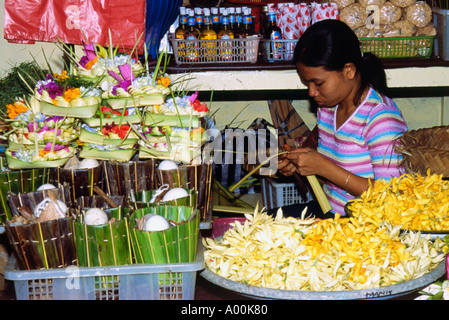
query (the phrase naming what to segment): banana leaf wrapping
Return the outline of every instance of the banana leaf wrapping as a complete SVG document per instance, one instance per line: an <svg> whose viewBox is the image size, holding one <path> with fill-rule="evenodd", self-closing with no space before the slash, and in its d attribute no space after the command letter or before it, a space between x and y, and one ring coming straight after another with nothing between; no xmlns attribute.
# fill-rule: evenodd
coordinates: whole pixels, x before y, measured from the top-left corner
<svg viewBox="0 0 449 320"><path fill-rule="evenodd" d="M93 168L83 169L72 169L59 167L51 169L50 178L51 183L68 184L71 188L71 192L70 194L72 203L75 203L77 198L84 196L92 196L95 194L94 189L95 185L101 189L103 188L103 172L102 165L101 162L99 166Z"/></svg>
<svg viewBox="0 0 449 320"><path fill-rule="evenodd" d="M129 209L127 208L120 207L110 209L105 211L110 219L115 217L115 221L100 225L88 225L83 222L85 210L75 218L72 223L73 237L75 243L79 266L87 267L100 266L109 266L128 265L133 263L131 244L129 237L129 224L128 219Z"/></svg>
<svg viewBox="0 0 449 320"><path fill-rule="evenodd" d="M158 190L148 190L135 193L133 192L130 194L129 201L130 206L135 210L146 207L161 205L182 206L187 206L197 208L198 206L198 191L191 189L186 189L188 196L168 201L162 202L164 201L152 202L151 201L156 194ZM162 198L161 196L157 198Z"/></svg>
<svg viewBox="0 0 449 320"><path fill-rule="evenodd" d="M35 191L40 186L49 182L50 172L51 169L42 168L44 169L13 170L7 170L0 173L0 223L4 222L11 219L12 215L10 207L8 203L8 192L11 192L15 194ZM6 167L6 159L2 157L0 158L1 168Z"/></svg>
<svg viewBox="0 0 449 320"><path fill-rule="evenodd" d="M28 224L14 225L8 220L5 224L5 229L14 254L18 264L19 269L24 270L63 268L77 264L75 245L73 241L70 225L72 217L68 217L41 222L36 222ZM32 212L37 205L51 193L59 200L69 206L70 202L69 191L68 187L57 188L31 192L22 194L15 194L9 193L8 198L8 202L14 215L19 215L18 207L28 207Z"/></svg>
<svg viewBox="0 0 449 320"><path fill-rule="evenodd" d="M77 263L75 246L73 240L70 225L71 217L67 217L58 219L24 225L19 225L15 226L8 223L5 224L5 230L11 245L12 251L17 261L18 268L21 270L33 270L42 269L65 268L71 265L76 265Z"/></svg>
<svg viewBox="0 0 449 320"><path fill-rule="evenodd" d="M138 192L148 190L152 190L157 188L157 182L155 174L155 160L151 159L143 160L135 159L128 162L110 161L104 162L103 166L104 168L104 191L111 195L123 195L128 197L133 192Z"/></svg>
<svg viewBox="0 0 449 320"><path fill-rule="evenodd" d="M202 164L182 165L175 169L169 170L160 170L156 168L156 174L159 186L166 184L171 188L177 187L181 187L185 189L195 189L198 193L198 209L200 210L200 214L203 221L211 221L212 217L212 172L213 166L210 162L206 164Z"/></svg>
<svg viewBox="0 0 449 320"><path fill-rule="evenodd" d="M130 218L130 232L134 255L137 263L158 264L181 263L195 261L198 243L200 218L195 208L184 206L153 206L139 209L133 212ZM179 224L162 231L143 231L138 229L136 219L141 219L148 213L160 215Z"/></svg>
<svg viewBox="0 0 449 320"><path fill-rule="evenodd" d="M62 185L57 188L49 189L42 190L25 193L17 193L19 194L8 193L8 198L7 198L12 214L18 216L20 215L19 208L22 207L27 207L33 212L36 206L43 200L48 197L51 192L55 197L57 199L63 202L68 207L72 207L73 205L70 194L70 186L66 185Z"/></svg>

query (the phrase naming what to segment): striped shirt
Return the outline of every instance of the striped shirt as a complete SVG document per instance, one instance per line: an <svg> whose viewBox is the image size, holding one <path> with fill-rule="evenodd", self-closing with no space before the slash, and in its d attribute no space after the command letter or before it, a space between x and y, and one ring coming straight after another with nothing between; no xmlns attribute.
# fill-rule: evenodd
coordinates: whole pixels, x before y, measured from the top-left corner
<svg viewBox="0 0 449 320"><path fill-rule="evenodd" d="M363 102L359 105L355 112L336 130L336 115L338 106L331 108L318 108L317 119L319 138L318 151L337 165L356 175L368 178L389 180L390 178L401 174L398 164L401 160L399 155L394 152L392 141L407 131L407 126L400 111L393 100L380 94L371 88ZM347 201L354 197L333 184L329 182L323 187L332 207L332 212L344 215L344 207Z"/></svg>

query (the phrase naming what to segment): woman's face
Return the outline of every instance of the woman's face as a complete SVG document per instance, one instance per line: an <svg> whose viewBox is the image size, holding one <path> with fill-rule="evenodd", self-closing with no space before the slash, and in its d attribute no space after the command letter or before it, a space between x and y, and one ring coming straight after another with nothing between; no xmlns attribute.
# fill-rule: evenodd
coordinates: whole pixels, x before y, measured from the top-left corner
<svg viewBox="0 0 449 320"><path fill-rule="evenodd" d="M354 89L354 79L355 73L351 72L350 66L346 65L342 71L329 71L321 67L309 67L299 63L297 65L297 69L301 80L308 89L310 97L313 98L319 107L333 107L345 101L350 98L351 93Z"/></svg>

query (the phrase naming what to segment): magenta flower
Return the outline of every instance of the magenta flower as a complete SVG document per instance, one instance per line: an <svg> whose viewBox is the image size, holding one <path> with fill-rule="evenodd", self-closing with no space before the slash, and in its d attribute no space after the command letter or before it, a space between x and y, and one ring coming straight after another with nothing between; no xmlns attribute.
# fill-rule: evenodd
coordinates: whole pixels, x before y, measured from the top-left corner
<svg viewBox="0 0 449 320"><path fill-rule="evenodd" d="M198 96L198 91L197 91L189 97L189 101L193 104L197 98Z"/></svg>
<svg viewBox="0 0 449 320"><path fill-rule="evenodd" d="M54 151L58 151L63 149L67 151L69 151L69 149L68 147L63 145L55 144L53 149ZM50 142L46 143L46 144L44 148L45 151L50 151L52 147L52 143Z"/></svg>
<svg viewBox="0 0 449 320"><path fill-rule="evenodd" d="M131 85L133 80L134 80L134 75L132 72L131 67L129 64L126 64L118 66L120 73L120 75L112 71L109 71L109 73L113 78L117 80L117 84L113 87L112 94L116 96L116 92L117 88L123 88L125 91Z"/></svg>
<svg viewBox="0 0 449 320"><path fill-rule="evenodd" d="M93 60L96 56L95 48L93 43L87 44L86 45L83 41L83 50L85 54L86 55L80 58L79 64L83 67L85 67L88 62Z"/></svg>

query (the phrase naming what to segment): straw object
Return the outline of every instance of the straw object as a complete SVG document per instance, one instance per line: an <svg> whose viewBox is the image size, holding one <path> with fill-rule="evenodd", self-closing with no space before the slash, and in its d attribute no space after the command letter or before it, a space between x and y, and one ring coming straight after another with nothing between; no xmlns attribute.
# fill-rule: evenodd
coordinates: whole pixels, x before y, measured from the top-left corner
<svg viewBox="0 0 449 320"><path fill-rule="evenodd" d="M426 175L428 170L433 174L441 174L445 177L449 177L449 126L435 126L435 127L412 130L407 132L396 140L395 151L402 154L403 159L401 165L407 173Z"/></svg>

